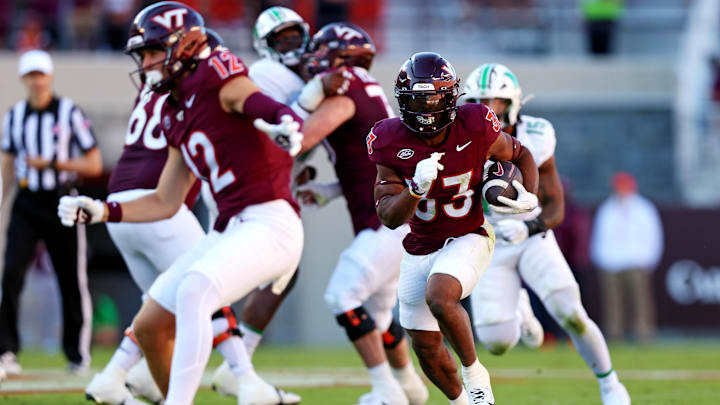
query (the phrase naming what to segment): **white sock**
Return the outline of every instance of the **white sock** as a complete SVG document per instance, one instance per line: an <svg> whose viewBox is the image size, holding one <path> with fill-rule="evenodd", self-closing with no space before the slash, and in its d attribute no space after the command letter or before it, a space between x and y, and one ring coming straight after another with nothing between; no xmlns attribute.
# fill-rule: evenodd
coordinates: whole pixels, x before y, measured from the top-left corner
<svg viewBox="0 0 720 405"><path fill-rule="evenodd" d="M403 367L399 368L392 368L391 370L393 375L395 379L399 381L401 385L412 382L416 377L419 377L411 361Z"/></svg>
<svg viewBox="0 0 720 405"><path fill-rule="evenodd" d="M471 388L477 387L484 388L490 388L490 378L489 373L486 368L482 365L478 359L476 358L474 363L468 367L462 366L461 373L462 373L463 381Z"/></svg>
<svg viewBox="0 0 720 405"><path fill-rule="evenodd" d="M247 351L251 359L262 338L262 332L259 332L254 329L249 327L244 324L240 324L240 330L243 335L243 341L245 345Z"/></svg>
<svg viewBox="0 0 720 405"><path fill-rule="evenodd" d="M172 360L168 394L166 398L166 404L179 405L191 405L200 384L202 376L209 358L213 339L211 315L215 310L221 306L221 298L218 290L207 276L198 272L190 272L181 280L176 293L176 337Z"/></svg>
<svg viewBox="0 0 720 405"><path fill-rule="evenodd" d="M228 364L232 372L236 376L240 376L248 371L253 369L249 354L247 353L245 344L244 344L243 339L237 336L232 336L219 344L216 348L221 353Z"/></svg>
<svg viewBox="0 0 720 405"><path fill-rule="evenodd" d="M393 375L389 363L386 361L376 366L368 368L370 376L372 388L381 387L387 385L387 382L393 380Z"/></svg>
<svg viewBox="0 0 720 405"><path fill-rule="evenodd" d="M126 374L133 366L139 362L142 356L142 352L138 345L131 339L127 336L125 336L111 358L108 364L106 365L105 370L120 370Z"/></svg>
<svg viewBox="0 0 720 405"><path fill-rule="evenodd" d="M453 400L449 400L452 405L470 405L468 395L464 387L463 387L462 391L459 397Z"/></svg>
<svg viewBox="0 0 720 405"><path fill-rule="evenodd" d="M619 379L616 372L611 369L606 375L598 376L598 382L600 386L601 390L608 388L614 385L619 383Z"/></svg>

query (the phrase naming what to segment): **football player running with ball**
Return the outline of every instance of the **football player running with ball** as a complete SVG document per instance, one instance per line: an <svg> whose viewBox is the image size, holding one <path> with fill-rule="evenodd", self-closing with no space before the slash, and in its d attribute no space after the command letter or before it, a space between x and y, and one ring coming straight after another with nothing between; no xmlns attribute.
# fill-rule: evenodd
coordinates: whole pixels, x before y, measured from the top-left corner
<svg viewBox="0 0 720 405"><path fill-rule="evenodd" d="M426 52L413 55L400 69L395 86L401 117L379 121L367 136L367 153L377 167L375 194L377 213L384 225L394 229L409 221L411 230L403 243L406 251L403 257L398 290L400 305L400 323L411 336L413 348L425 373L453 404L493 405L494 401L488 372L477 358L470 321L459 301L469 295L490 262L494 245L493 229L484 219L480 193L483 168L488 159L512 161L523 174L524 186L520 185L517 199L508 201L508 208L519 213L532 211L537 205L536 191L538 172L530 152L515 139L501 131L500 124L493 111L480 103L456 107L459 90L459 79L450 63L437 54ZM442 341L446 338L462 362L462 381L458 378L456 361Z"/></svg>
<svg viewBox="0 0 720 405"><path fill-rule="evenodd" d="M260 285L270 283L281 290L291 280L299 261L303 242L302 225L290 189L291 155L299 151L302 136L299 132L301 120L287 107L262 94L248 77L245 65L233 54L224 50L213 50L208 46L202 16L181 3L167 2L147 8L136 17L137 24L143 27L139 41L152 41L159 52L144 51L142 65L147 84L158 93L171 92L162 108L160 124L169 145L168 156L156 189L147 195L123 202L104 202L83 196L62 198L57 212L64 225L71 226L77 222L152 222L172 217L181 206L196 178L208 181L220 213L212 231L175 261L150 287L147 298L134 322L134 331L156 382L165 395L167 405L191 405L207 362L215 333L210 315L224 305L238 300ZM244 346L240 343L238 356L246 359L237 363L233 371L238 377L238 404L277 404L283 401L282 394L255 374ZM281 148L277 144L285 145L291 153Z"/></svg>
<svg viewBox="0 0 720 405"><path fill-rule="evenodd" d="M516 76L505 66L495 63L482 65L471 73L465 86L464 101L468 103L483 103L493 109L502 118L503 130L520 141L531 151L539 172L539 208L529 213L516 214L504 207L489 206L488 220L494 225L497 241L495 252L489 267L472 293L472 305L475 329L478 337L491 353L499 355L509 351L521 338L527 346L539 347L543 340L543 329L532 313L527 293L521 286L521 279L539 296L547 310L569 335L581 356L598 378L603 405L630 405L630 397L613 369L607 345L599 328L588 316L581 302L579 288L551 230L562 221L564 213L564 196L554 157L556 141L555 132L550 122L542 118L518 114L522 106L522 93Z"/></svg>
<svg viewBox="0 0 720 405"><path fill-rule="evenodd" d="M376 174L375 164L368 159L365 137L376 122L394 116L382 88L368 72L375 54L375 47L369 35L359 27L346 23L332 23L321 28L311 40L303 70L312 75L306 87L321 87L322 74L341 71L349 80L341 95L326 98L317 106L310 106L302 96L299 101L301 107L313 114L305 120L303 150L308 150L322 141L328 148L340 185L328 185L311 182L301 187L300 195L306 204L329 199L327 189L337 188L346 198L356 238L342 253L325 292L325 300L339 325L343 327L362 359L371 377L371 392L362 396L358 403L362 405L423 405L428 397L428 391L410 360L409 347L402 328L393 318L392 311L397 301L397 286L402 256L402 240L409 230L406 225L393 231L381 224L375 211L373 193Z"/></svg>

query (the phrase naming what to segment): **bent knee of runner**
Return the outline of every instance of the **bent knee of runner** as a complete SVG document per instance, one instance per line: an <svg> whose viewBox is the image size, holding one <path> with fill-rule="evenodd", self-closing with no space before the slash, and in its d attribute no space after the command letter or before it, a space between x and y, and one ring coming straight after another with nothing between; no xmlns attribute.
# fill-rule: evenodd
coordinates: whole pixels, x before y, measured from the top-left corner
<svg viewBox="0 0 720 405"><path fill-rule="evenodd" d="M450 275L441 273L437 273L430 276L426 290L425 297L426 302L431 311L436 318L442 318L450 311L454 310L459 303L462 295L462 285L458 279Z"/></svg>

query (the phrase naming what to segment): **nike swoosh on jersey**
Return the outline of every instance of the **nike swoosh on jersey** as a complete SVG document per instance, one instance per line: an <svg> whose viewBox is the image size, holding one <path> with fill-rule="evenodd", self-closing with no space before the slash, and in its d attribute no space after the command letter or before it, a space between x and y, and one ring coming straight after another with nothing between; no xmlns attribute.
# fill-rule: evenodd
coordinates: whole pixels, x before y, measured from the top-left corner
<svg viewBox="0 0 720 405"><path fill-rule="evenodd" d="M460 152L461 151L467 147L473 141L470 141L465 144L461 146L460 145L456 145L456 151Z"/></svg>
<svg viewBox="0 0 720 405"><path fill-rule="evenodd" d="M191 108L194 102L196 94L193 94L190 98L185 101L185 104L186 108Z"/></svg>

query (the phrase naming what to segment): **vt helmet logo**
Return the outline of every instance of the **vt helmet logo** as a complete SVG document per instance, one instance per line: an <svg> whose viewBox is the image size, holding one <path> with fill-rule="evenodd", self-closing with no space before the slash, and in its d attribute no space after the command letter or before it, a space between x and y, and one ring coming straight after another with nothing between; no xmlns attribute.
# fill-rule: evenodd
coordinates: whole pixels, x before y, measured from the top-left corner
<svg viewBox="0 0 720 405"><path fill-rule="evenodd" d="M164 27L170 31L176 28L182 27L184 24L184 15L188 13L187 9L178 8L167 11L161 15L157 15L152 18L152 21Z"/></svg>

